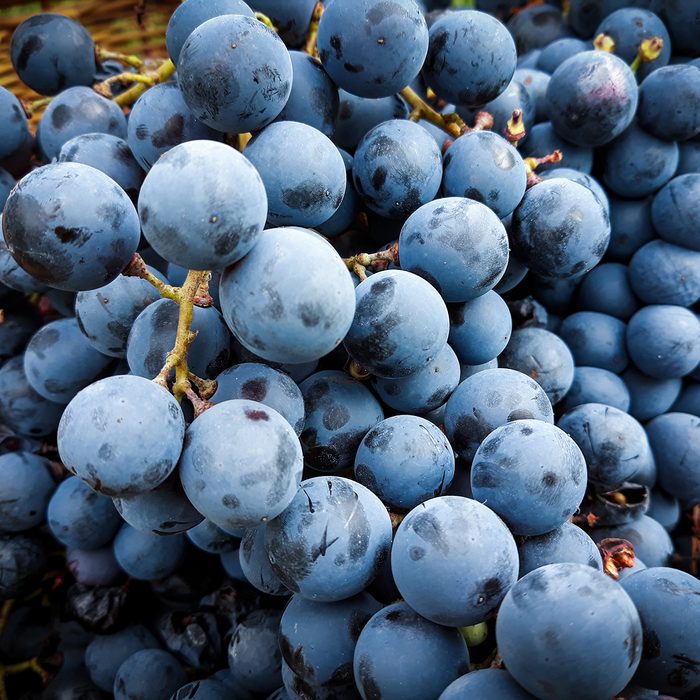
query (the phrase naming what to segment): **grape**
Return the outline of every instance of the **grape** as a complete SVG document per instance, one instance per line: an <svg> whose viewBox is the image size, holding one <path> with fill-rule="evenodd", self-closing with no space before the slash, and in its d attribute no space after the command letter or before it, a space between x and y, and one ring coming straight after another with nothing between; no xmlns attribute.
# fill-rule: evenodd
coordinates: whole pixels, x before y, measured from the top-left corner
<svg viewBox="0 0 700 700"><path fill-rule="evenodd" d="M605 209L609 215L609 202L606 192L596 179L588 174L566 167L558 167L547 171L542 174L542 178L545 180L556 178L563 178L577 182L593 192Z"/></svg>
<svg viewBox="0 0 700 700"><path fill-rule="evenodd" d="M700 385L696 382L686 385L672 407L673 412L679 412L686 413L700 417Z"/></svg>
<svg viewBox="0 0 700 700"><path fill-rule="evenodd" d="M568 392L573 382L574 374L574 359L566 344L555 334L540 328L522 328L514 332L508 344L499 359L499 366L520 371L534 379L544 390L553 406L557 404Z"/></svg>
<svg viewBox="0 0 700 700"><path fill-rule="evenodd" d="M24 270L42 282L58 289L69 291L83 291L103 286L116 278L130 260L138 245L140 228L136 210L124 191L110 178L92 167L76 163L59 163L45 166L33 171L19 182L6 202L2 220L4 237L11 254Z"/></svg>
<svg viewBox="0 0 700 700"><path fill-rule="evenodd" d="M615 372L620 374L627 366L628 362L627 347L625 341L626 324L619 319L609 315L590 311L582 311L573 314L564 319L559 330L559 334L562 339L569 347L577 365L591 366Z"/></svg>
<svg viewBox="0 0 700 700"><path fill-rule="evenodd" d="M255 137L246 148L245 155L261 175L267 197L268 206L267 219L270 225L314 227L328 220L342 204L347 178L343 160L338 150L329 139L313 127L295 121L284 121L270 125ZM285 146L293 142L297 147L291 151Z"/></svg>
<svg viewBox="0 0 700 700"><path fill-rule="evenodd" d="M40 579L44 571L46 563L46 556L43 548L39 540L29 535L21 534L0 535L0 601L6 601L27 594Z"/></svg>
<svg viewBox="0 0 700 700"><path fill-rule="evenodd" d="M397 587L408 605L420 615L439 624L449 626L463 626L475 624L492 617L509 588L517 580L518 558L516 545L508 529L495 513L477 501L457 496L443 496L425 502L410 512L401 523L395 535L391 556L392 570Z"/></svg>
<svg viewBox="0 0 700 700"><path fill-rule="evenodd" d="M251 17L229 14L210 19L200 25L190 34L181 50L178 61L178 83L185 102L198 120L218 131L238 133L260 129L275 119L283 108L290 94L292 79L292 66L288 51L279 37L261 22Z"/></svg>
<svg viewBox="0 0 700 700"><path fill-rule="evenodd" d="M20 79L33 90L45 95L54 95L71 86L91 85L96 71L96 54L94 42L85 28L77 22L67 17L56 14L45 13L35 15L22 22L13 33L10 48L12 64Z"/></svg>
<svg viewBox="0 0 700 700"><path fill-rule="evenodd" d="M178 144L190 141L204 139L215 141L222 141L222 134L210 128L196 118L187 105L177 84L172 81L152 87L135 102L130 113L128 123L128 144L135 158L144 170L149 170L163 154ZM191 0L186 5L192 4Z"/></svg>
<svg viewBox="0 0 700 700"><path fill-rule="evenodd" d="M528 693L514 681L512 677L507 671L494 668L488 668L469 672L454 681L443 691L438 700L465 700L476 697L486 697L490 700L530 700L535 697Z"/></svg>
<svg viewBox="0 0 700 700"><path fill-rule="evenodd" d="M181 533L199 524L204 519L202 515L196 511L185 495L180 482L179 474L174 472L161 485L150 491L143 493L113 498L115 507L124 520L135 529L141 532L151 533L159 535L169 535Z"/></svg>
<svg viewBox="0 0 700 700"><path fill-rule="evenodd" d="M697 416L686 413L675 412L675 406L673 412L656 417L647 424L647 433L657 463L658 483L667 492L687 504L694 505L700 501L700 486L697 445L700 422Z"/></svg>
<svg viewBox="0 0 700 700"><path fill-rule="evenodd" d="M351 229L360 211L360 199L352 181L352 171L353 157L349 155L346 151L339 149L342 158L344 162L346 174L346 186L344 196L340 206L332 216L326 221L316 226L316 230L328 238L334 238L342 234Z"/></svg>
<svg viewBox="0 0 700 700"><path fill-rule="evenodd" d="M588 566L572 563L560 563L545 566L531 572L514 584L501 606L496 624L496 636L499 651L509 671L521 685L539 697L596 700L619 693L631 679L639 663L642 652L642 629L639 616L631 599L615 581ZM601 644L598 634L600 623L606 626L605 644ZM568 620L567 635L561 633L561 617ZM599 623L591 622L591 617Z"/></svg>
<svg viewBox="0 0 700 700"><path fill-rule="evenodd" d="M597 543L606 538L621 538L629 541L633 546L635 553L648 567L659 567L666 566L673 551L673 543L669 535L662 525L652 518L646 515L642 516L628 523L608 528L595 528L590 534Z"/></svg>
<svg viewBox="0 0 700 700"><path fill-rule="evenodd" d="M539 56L537 62L537 68L542 71L551 75L562 62L568 58L576 54L589 49L589 44L579 39L572 37L565 37L553 41L545 46Z"/></svg>
<svg viewBox="0 0 700 700"><path fill-rule="evenodd" d="M310 698L317 700L362 700L353 680L351 683L334 685L311 685L295 674L283 660L282 662L282 678L284 686L281 690L285 693L281 696L273 694L267 700L306 700Z"/></svg>
<svg viewBox="0 0 700 700"><path fill-rule="evenodd" d="M311 231L294 228L266 229L252 251L236 265L226 269L221 279L220 292L223 317L234 335L244 347L269 361L300 364L318 359L336 347L345 336L352 322L355 306L353 285L348 270L340 257L325 239Z"/></svg>
<svg viewBox="0 0 700 700"><path fill-rule="evenodd" d="M453 450L443 433L429 421L415 416L399 415L383 420L367 432L359 446L355 459L354 472L357 481L373 491L388 508L402 512L408 511L432 497L441 495L449 488L454 474L455 466Z"/></svg>
<svg viewBox="0 0 700 700"><path fill-rule="evenodd" d="M130 370L136 375L150 379L156 377L161 371L176 340L179 317L179 305L170 299L160 299L144 308L134 321L129 333L126 350L126 357ZM230 335L221 314L213 307L203 308L194 306L191 327L198 335L189 348L188 363L190 370L200 377L215 378L228 364L230 353Z"/></svg>
<svg viewBox="0 0 700 700"><path fill-rule="evenodd" d="M540 157L558 150L562 152L564 162L568 168L587 174L591 172L593 164L593 148L577 146L564 140L556 134L551 122L546 121L535 125L527 131L527 138L522 145L522 154L526 157ZM558 164L543 164L537 168L539 174L554 169L559 169Z"/></svg>
<svg viewBox="0 0 700 700"><path fill-rule="evenodd" d="M442 98L455 103L472 106L479 106L497 97L509 83L516 68L516 49L512 38L505 27L494 18L484 13L470 10L446 14L437 20L430 29L430 42L427 56L423 69L423 75L426 81ZM461 35L466 41L456 41Z"/></svg>
<svg viewBox="0 0 700 700"><path fill-rule="evenodd" d="M428 51L428 29L418 4L413 0L394 0L388 5L379 0L335 0L322 15L318 29L318 50L321 63L335 83L344 90L363 97L374 98L387 97L397 92L410 83L419 72ZM348 31L354 26L362 26L364 31Z"/></svg>
<svg viewBox="0 0 700 700"><path fill-rule="evenodd" d="M305 463L318 471L329 472L347 468L352 465L356 450L367 431L384 418L384 414L380 404L366 387L343 372L328 370L311 375L299 387L304 397L306 418L301 438Z"/></svg>
<svg viewBox="0 0 700 700"><path fill-rule="evenodd" d="M601 556L595 543L582 529L566 521L556 529L538 536L528 537L519 542L518 547L520 563L520 578L544 565L563 563L577 563L587 565L599 571L603 570Z"/></svg>
<svg viewBox="0 0 700 700"><path fill-rule="evenodd" d="M660 488L654 488L650 494L649 508L647 512L648 516L660 523L668 532L672 532L680 522L681 514L681 509L679 500L665 492Z"/></svg>
<svg viewBox="0 0 700 700"><path fill-rule="evenodd" d="M601 260L610 240L610 224L606 208L591 190L573 181L557 177L540 183L529 190L514 213L511 239L514 253L532 272L550 277L569 278L589 270Z"/></svg>
<svg viewBox="0 0 700 700"><path fill-rule="evenodd" d="M534 380L517 371L501 368L483 370L468 378L459 385L448 401L445 413L445 431L457 456L469 461L473 458L480 444L494 429L511 421L523 419L535 419L553 423L553 410L545 392Z"/></svg>
<svg viewBox="0 0 700 700"><path fill-rule="evenodd" d="M333 136L339 108L339 100L338 89L324 70L320 63L311 56L300 51L290 51L293 73L292 89L284 108L277 118L278 121L288 121L301 122L315 128L329 138Z"/></svg>
<svg viewBox="0 0 700 700"><path fill-rule="evenodd" d="M570 389L562 400L559 407L562 411L566 412L582 404L589 403L605 404L625 412L629 411L631 399L629 391L625 383L617 374L601 368L585 366L576 366L574 372L574 378Z"/></svg>
<svg viewBox="0 0 700 700"><path fill-rule="evenodd" d="M200 550L213 554L227 553L237 551L239 546L239 540L244 534L243 530L233 535L234 530L228 531L224 531L208 519L204 519L202 522L192 528L187 530L186 534L189 540Z"/></svg>
<svg viewBox="0 0 700 700"><path fill-rule="evenodd" d="M610 197L611 239L606 255L609 259L627 263L634 253L646 243L655 238L655 234L651 219L651 202L647 200L627 200Z"/></svg>
<svg viewBox="0 0 700 700"><path fill-rule="evenodd" d="M458 197L449 197L425 204L412 214L403 226L399 240L399 253L402 269L421 276L433 285L447 302L467 302L491 290L504 274L508 259L508 238L504 227L498 218L487 206L475 201Z"/></svg>
<svg viewBox="0 0 700 700"><path fill-rule="evenodd" d="M596 147L607 144L624 131L633 120L638 101L636 80L626 63L615 55L602 51L585 51L576 54L563 62L552 75L547 90L547 99L550 106L549 116L555 130L559 136L579 146Z"/></svg>
<svg viewBox="0 0 700 700"><path fill-rule="evenodd" d="M359 593L374 579L389 553L391 545L391 524L388 513L379 499L363 486L342 477L328 476L308 479L302 482L299 490L291 503L279 517L268 523L266 533L266 546L273 570L289 589L305 598L323 602L331 602L346 599Z"/></svg>
<svg viewBox="0 0 700 700"><path fill-rule="evenodd" d="M21 351L25 346L30 337L35 333L39 325L39 320L37 316L23 313L13 313L10 315L6 315L4 321L0 326L0 357L6 358L14 355Z"/></svg>
<svg viewBox="0 0 700 700"><path fill-rule="evenodd" d="M19 100L7 89L0 87L0 159L4 159L12 155L20 149L29 133L27 118Z"/></svg>
<svg viewBox="0 0 700 700"><path fill-rule="evenodd" d="M338 602L324 603L307 600L297 595L293 596L283 613L280 623L280 634L279 641L283 659L295 674L311 685L331 684L335 686L353 683L352 664L356 644L362 630L370 618L381 609L381 605L367 593L362 593L354 597Z"/></svg>
<svg viewBox="0 0 700 700"><path fill-rule="evenodd" d="M23 356L17 356L6 361L0 368L0 415L2 422L21 436L38 438L47 436L55 431L64 410L64 406L50 401L36 393L29 383L25 374Z"/></svg>
<svg viewBox="0 0 700 700"><path fill-rule="evenodd" d="M232 399L245 399L262 403L274 409L284 417L298 435L303 431L305 418L304 399L298 386L287 374L260 363L245 363L230 367L217 376L217 390L211 398L212 403L218 403Z"/></svg>
<svg viewBox="0 0 700 700"><path fill-rule="evenodd" d="M444 157L444 169L443 186L444 194L449 197L464 197L486 204L501 219L512 213L525 194L527 177L523 161L515 148L499 135L489 131L476 131L461 136L450 147Z"/></svg>
<svg viewBox="0 0 700 700"><path fill-rule="evenodd" d="M0 215L6 201L11 191L17 183L12 175L2 168L0 168Z"/></svg>
<svg viewBox="0 0 700 700"><path fill-rule="evenodd" d="M139 195L138 208L144 235L153 249L169 262L194 269L220 269L239 260L254 246L262 231L267 213L267 199L263 182L249 160L229 146L206 140L199 140L177 145L161 157L148 173Z"/></svg>
<svg viewBox="0 0 700 700"><path fill-rule="evenodd" d="M266 528L264 525L258 527L247 529L243 535L239 551L236 553L239 560L240 568L243 575L243 579L259 590L269 595L282 596L287 596L292 593L281 581L272 568L265 548Z"/></svg>
<svg viewBox="0 0 700 700"><path fill-rule="evenodd" d="M315 0L253 0L252 4L256 10L261 11L269 17L278 29L287 46L300 46L305 42L315 4ZM325 2L327 7L331 2Z"/></svg>
<svg viewBox="0 0 700 700"><path fill-rule="evenodd" d="M79 292L76 297L75 314L78 326L91 346L104 355L111 357L126 358L127 342L129 332L138 315L148 306L161 298L159 292L148 282L139 278L120 275L107 285L94 290ZM148 268L150 272L163 282L168 282L156 269Z"/></svg>
<svg viewBox="0 0 700 700"><path fill-rule="evenodd" d="M449 333L449 317L444 302L434 287L418 276L402 270L389 270L373 274L356 288L356 310L354 320L344 340L345 347L351 357L367 370L381 377L393 378L409 376L428 365L444 347Z"/></svg>
<svg viewBox="0 0 700 700"><path fill-rule="evenodd" d="M159 645L157 641L149 631L141 624L137 624L110 635L97 635L86 648L85 655L85 664L92 680L98 687L107 692L112 692L115 678L122 663L135 653L147 649L158 649Z"/></svg>
<svg viewBox="0 0 700 700"><path fill-rule="evenodd" d="M255 401L241 400L229 400L214 406L197 418L188 429L179 469L185 493L197 510L220 526L227 528L255 527L279 515L293 499L300 481L303 463L301 447L294 431L286 420L275 410Z"/></svg>
<svg viewBox="0 0 700 700"><path fill-rule="evenodd" d="M605 153L603 179L612 192L623 196L641 198L652 194L669 181L674 175L678 166L679 153L677 143L664 141L651 135L633 123L609 145Z"/></svg>
<svg viewBox="0 0 700 700"><path fill-rule="evenodd" d="M382 123L368 131L357 146L353 162L353 182L358 193L369 209L378 214L394 219L403 219L434 198L439 189L442 176L442 158L436 142L424 128L410 121L393 119Z"/></svg>
<svg viewBox="0 0 700 700"><path fill-rule="evenodd" d="M66 404L82 389L87 386L108 369L111 359L97 351L87 340L80 330L77 321L73 318L54 321L43 326L33 335L28 344L24 356L24 367L27 379L34 390L45 398L58 403Z"/></svg>
<svg viewBox="0 0 700 700"><path fill-rule="evenodd" d="M518 67L515 72L513 82L517 81L526 91L529 97L530 109L534 108L534 115L531 116L539 122L546 122L548 119L548 106L546 102L546 91L550 76L543 71L532 68L526 68ZM527 129L527 141L531 138L532 129ZM541 153L549 153L555 149L551 149L548 151L538 151ZM508 118L512 118L512 113Z"/></svg>
<svg viewBox="0 0 700 700"><path fill-rule="evenodd" d="M495 359L505 348L511 336L512 320L508 307L501 297L494 291L490 291L485 294L463 304L451 304L448 308L450 316L450 327L449 340L462 364L479 365Z"/></svg>
<svg viewBox="0 0 700 700"><path fill-rule="evenodd" d="M89 133L76 136L65 143L58 154L58 162L76 162L91 166L103 172L121 186L133 201L135 201L144 176L141 168L134 157L128 145L124 139L107 133Z"/></svg>
<svg viewBox="0 0 700 700"><path fill-rule="evenodd" d="M526 128L535 123L536 113L536 103L531 97L529 92L515 77L500 94L494 99L481 106L470 109L459 106L459 113L469 122L473 121L479 111L486 111L494 118L493 133L503 134L516 109L522 110L522 119Z"/></svg>
<svg viewBox="0 0 700 700"><path fill-rule="evenodd" d="M523 8L519 13L513 13L507 25L508 29L513 37L519 54L523 54L533 49L539 49L544 47L567 34L564 20L561 10L546 3L542 6L535 6Z"/></svg>
<svg viewBox="0 0 700 700"><path fill-rule="evenodd" d="M354 672L357 685L363 699L382 698L388 700L435 698L454 680L467 671L469 666L469 654L464 640L457 630L445 628L424 619L404 603L396 603L377 612L364 627L357 642L354 657Z"/></svg>
<svg viewBox="0 0 700 700"><path fill-rule="evenodd" d="M411 414L423 414L437 409L445 403L460 381L460 363L454 351L447 343L430 364L407 377L399 378L392 378L373 377L372 384L374 389L384 403L399 412Z"/></svg>
<svg viewBox="0 0 700 700"><path fill-rule="evenodd" d="M460 365L460 382L462 382L473 375L485 370L498 368L498 360L495 359L485 363L477 365Z"/></svg>
<svg viewBox="0 0 700 700"><path fill-rule="evenodd" d="M46 507L55 488L48 461L29 452L11 452L0 456L0 532L22 532L43 523Z"/></svg>
<svg viewBox="0 0 700 700"><path fill-rule="evenodd" d="M87 550L73 549L68 551L66 557L66 565L77 582L91 586L104 586L112 583L123 573L115 559L111 544L103 548L94 550Z"/></svg>
<svg viewBox="0 0 700 700"><path fill-rule="evenodd" d="M655 240L646 244L637 251L630 262L629 271L630 282L635 293L645 304L668 304L680 306L693 306L700 298L700 251L692 250L661 240Z"/></svg>
<svg viewBox="0 0 700 700"><path fill-rule="evenodd" d="M651 305L643 308L630 319L626 332L627 346L631 358L638 369L652 377L662 379L682 377L693 371L700 361L700 322L695 314L683 307L670 305Z"/></svg>
<svg viewBox="0 0 700 700"><path fill-rule="evenodd" d="M167 652L159 649L144 649L131 655L119 666L114 681L114 700L132 700L136 698L143 700L168 700L173 693L186 682L187 676L176 658Z"/></svg>
<svg viewBox="0 0 700 700"><path fill-rule="evenodd" d="M162 537L157 534L141 532L124 523L114 539L114 555L120 567L133 579L147 581L165 578L175 572L183 562L186 550L186 542L182 534L176 534L166 538Z"/></svg>
<svg viewBox="0 0 700 700"><path fill-rule="evenodd" d="M353 151L366 133L376 126L385 121L407 119L409 111L407 104L397 95L374 99L358 97L339 88L339 106L333 138L334 142L340 147Z"/></svg>
<svg viewBox="0 0 700 700"><path fill-rule="evenodd" d="M631 399L631 405L628 412L639 421L646 421L654 417L667 412L679 396L682 386L682 380L678 378L664 379L655 379L647 376L630 366L622 376L629 391Z"/></svg>
<svg viewBox="0 0 700 700"><path fill-rule="evenodd" d="M558 421L558 426L567 433L578 445L585 457L591 483L609 490L617 488L624 482L630 480L649 460L653 459L645 432L641 425L630 415L613 407L595 403L586 403L573 408Z"/></svg>
<svg viewBox="0 0 700 700"><path fill-rule="evenodd" d="M700 240L696 234L700 225L700 173L691 173L674 178L661 189L654 198L651 209L651 216L654 229L660 237L668 242L698 251L700 250Z"/></svg>
<svg viewBox="0 0 700 700"><path fill-rule="evenodd" d="M230 700L231 694L231 690L221 681L210 679L193 681L181 687L171 696L170 700Z"/></svg>
<svg viewBox="0 0 700 700"><path fill-rule="evenodd" d="M675 65L658 68L659 72L652 73L640 86L638 117L641 126L659 139L667 141L682 141L693 137L700 132L700 71L694 66ZM682 89L683 98L672 107ZM656 66L659 59L648 65Z"/></svg>
<svg viewBox="0 0 700 700"><path fill-rule="evenodd" d="M74 549L94 550L104 546L110 542L121 525L121 520L110 499L94 491L80 479L70 476L58 486L49 503L46 516L49 528L56 539L67 547Z"/></svg>
<svg viewBox="0 0 700 700"><path fill-rule="evenodd" d="M278 635L281 613L276 610L259 609L249 615L235 627L229 644L228 653L229 666L234 679L245 689L257 693L266 694L275 690L281 681L281 655L278 639Z"/></svg>
<svg viewBox="0 0 700 700"><path fill-rule="evenodd" d="M544 534L561 526L578 508L583 498L586 486L586 462L576 443L557 427L541 421L531 420L516 420L494 430L481 444L474 457L471 470L471 486L474 499L486 504L504 520L515 534L531 536Z"/></svg>
<svg viewBox="0 0 700 700"><path fill-rule="evenodd" d="M679 143L679 163L676 173L677 176L692 173L700 173L700 142L690 140Z"/></svg>
<svg viewBox="0 0 700 700"><path fill-rule="evenodd" d="M240 549L235 549L229 552L224 552L219 555L220 562L227 577L234 580L234 582L248 583L248 580L244 574L241 566L240 553Z"/></svg>
<svg viewBox="0 0 700 700"><path fill-rule="evenodd" d="M223 15L236 14L254 17L254 13L244 0L187 0L180 5L176 7L170 18L166 31L165 39L168 53L173 63L177 65L181 50L190 34L205 21Z"/></svg>
<svg viewBox="0 0 700 700"><path fill-rule="evenodd" d="M48 160L58 157L63 145L76 136L93 133L109 134L124 139L128 136L126 120L119 106L87 87L73 87L65 90L55 97L46 109L37 129L37 139L42 152Z"/></svg>
<svg viewBox="0 0 700 700"><path fill-rule="evenodd" d="M661 567L648 569L624 580L622 587L631 598L638 610L643 630L643 649L642 658L635 677L636 682L664 692L686 694L700 684L700 675L696 667L688 661L698 657L698 641L694 631L700 611L697 600L700 588L696 578L684 572L669 568Z"/></svg>
<svg viewBox="0 0 700 700"><path fill-rule="evenodd" d="M84 480L94 489L111 496L141 493L151 490L163 482L173 470L182 450L185 426L182 411L173 396L157 385L141 377L118 375L100 380L79 392L64 411L58 429L58 447L61 458L66 467Z"/></svg>
<svg viewBox="0 0 700 700"><path fill-rule="evenodd" d="M583 277L577 291L577 306L584 311L593 311L614 316L624 321L628 320L640 306L634 292L627 266L617 263L605 263L597 266Z"/></svg>

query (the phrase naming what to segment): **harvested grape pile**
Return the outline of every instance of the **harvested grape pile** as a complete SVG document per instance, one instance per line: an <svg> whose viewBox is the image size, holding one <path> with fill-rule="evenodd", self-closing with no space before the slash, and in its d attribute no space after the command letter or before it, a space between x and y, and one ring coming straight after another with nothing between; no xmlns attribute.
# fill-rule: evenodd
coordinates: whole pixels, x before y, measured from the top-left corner
<svg viewBox="0 0 700 700"><path fill-rule="evenodd" d="M432 0L185 0L172 14L165 39L169 59L156 60L102 50L79 23L55 13L38 14L18 26L8 47L17 77L44 99L28 104L0 87L0 700L521 700L700 699L700 0L477 1L474 10Z"/></svg>

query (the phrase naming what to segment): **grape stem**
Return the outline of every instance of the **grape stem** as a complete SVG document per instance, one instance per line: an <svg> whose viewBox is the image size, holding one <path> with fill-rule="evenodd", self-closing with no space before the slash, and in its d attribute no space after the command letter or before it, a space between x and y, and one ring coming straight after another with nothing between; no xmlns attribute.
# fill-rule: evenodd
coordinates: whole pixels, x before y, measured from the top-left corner
<svg viewBox="0 0 700 700"><path fill-rule="evenodd" d="M534 171L540 166L546 164L555 164L561 162L563 158L563 153L558 149L549 154L540 158L530 157L524 159L527 176L527 187L529 188L542 181L542 178Z"/></svg>
<svg viewBox="0 0 700 700"><path fill-rule="evenodd" d="M41 667L36 657L15 664L5 665L0 665L0 700L8 700L8 695L5 680L7 676L21 673L31 671L37 674L45 685L50 680L51 676L46 670Z"/></svg>
<svg viewBox="0 0 700 700"><path fill-rule="evenodd" d="M189 392L193 393L191 378L192 374L188 367L187 358L188 350L198 333L191 331L194 304L194 300L208 284L211 273L206 271L194 271L190 270L184 284L180 289L179 316L175 344L168 356L162 369L153 381L168 390L168 379L172 371L175 370L175 382L172 388L172 392L178 402L181 402L184 396L189 396Z"/></svg>
<svg viewBox="0 0 700 700"><path fill-rule="evenodd" d="M370 253L362 253L343 259L344 262L348 269L359 277L362 282L367 278L366 272L367 268L371 268L374 272L386 270L391 263L399 265L399 256L398 243L394 243L388 249L369 254Z"/></svg>
<svg viewBox="0 0 700 700"><path fill-rule="evenodd" d="M138 253L134 253L132 259L126 268L122 272L123 275L129 277L138 277L146 281L154 287L164 298L172 300L179 304L182 297L182 289L165 283L149 271L143 259Z"/></svg>
<svg viewBox="0 0 700 700"><path fill-rule="evenodd" d="M54 98L52 97L45 97L31 102L21 101L21 104L26 115L29 120L40 110L49 105Z"/></svg>
<svg viewBox="0 0 700 700"><path fill-rule="evenodd" d="M411 112L410 119L414 121L422 119L429 122L440 128L455 139L465 133L468 128L459 115L455 113L446 115L443 115L438 112L418 95L409 85L400 91L401 96L404 98L411 108Z"/></svg>
<svg viewBox="0 0 700 700"><path fill-rule="evenodd" d="M154 71L138 75L142 76L136 84L121 94L114 98L114 102L121 107L131 106L146 90L169 79L175 72L176 68L171 60L167 59ZM133 76L138 74L124 73L119 76L113 76L102 83L98 84L97 88L110 81L114 82L114 78L122 78L125 76Z"/></svg>
<svg viewBox="0 0 700 700"><path fill-rule="evenodd" d="M632 568L635 563L635 554L633 545L627 540L619 538L605 538L598 543L598 548L602 557L604 573L615 580L619 579L620 571L625 568Z"/></svg>
<svg viewBox="0 0 700 700"><path fill-rule="evenodd" d="M278 30L274 24L269 17L261 12L255 11L255 18L277 34Z"/></svg>
<svg viewBox="0 0 700 700"><path fill-rule="evenodd" d="M642 63L651 63L659 57L663 49L664 45L663 39L659 37L652 38L643 40L640 44L636 57L630 66L631 71L636 74Z"/></svg>
<svg viewBox="0 0 700 700"><path fill-rule="evenodd" d="M139 57L135 55L129 55L111 51L97 46L96 51L96 57L99 62L110 60L115 60L123 64L131 66L138 69L142 68L144 64L143 60Z"/></svg>
<svg viewBox="0 0 700 700"><path fill-rule="evenodd" d="M307 35L307 39L303 51L314 58L318 58L317 37L320 20L325 10L323 2L319 0L316 4L313 10Z"/></svg>

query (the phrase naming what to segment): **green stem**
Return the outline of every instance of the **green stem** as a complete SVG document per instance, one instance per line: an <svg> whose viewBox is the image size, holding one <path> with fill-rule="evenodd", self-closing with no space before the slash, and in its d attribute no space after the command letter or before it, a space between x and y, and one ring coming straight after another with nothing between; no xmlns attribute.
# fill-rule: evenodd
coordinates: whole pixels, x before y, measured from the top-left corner
<svg viewBox="0 0 700 700"><path fill-rule="evenodd" d="M115 60L123 64L132 66L138 69L142 68L144 64L143 60L139 57L135 55L129 55L111 51L109 50L98 47L96 51L97 58L99 62L110 60Z"/></svg>
<svg viewBox="0 0 700 700"><path fill-rule="evenodd" d="M165 283L149 271L143 259L138 253L134 253L132 259L127 267L123 270L122 274L126 276L137 277L146 281L159 291L162 297L172 300L179 304L182 297L182 289Z"/></svg>
<svg viewBox="0 0 700 700"><path fill-rule="evenodd" d="M313 57L318 58L317 41L318 27L325 8L323 2L319 0L316 4L313 10L307 35L307 39L303 51Z"/></svg>
<svg viewBox="0 0 700 700"><path fill-rule="evenodd" d="M175 72L176 68L172 61L168 59L161 64L157 70L146 74L150 79L150 84L143 82L138 83L115 98L114 102L122 107L130 106L150 87L168 80Z"/></svg>
<svg viewBox="0 0 700 700"><path fill-rule="evenodd" d="M456 139L466 130L466 126L458 115L443 115L438 112L426 102L410 87L406 87L399 92L412 109L411 118L416 121L422 119L431 123L440 128L451 136Z"/></svg>

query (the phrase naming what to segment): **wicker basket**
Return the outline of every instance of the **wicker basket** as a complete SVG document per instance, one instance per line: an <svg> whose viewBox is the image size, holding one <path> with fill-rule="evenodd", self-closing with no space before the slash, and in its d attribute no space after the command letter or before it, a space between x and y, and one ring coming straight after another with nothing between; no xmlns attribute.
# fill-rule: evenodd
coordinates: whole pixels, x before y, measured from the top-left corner
<svg viewBox="0 0 700 700"><path fill-rule="evenodd" d="M11 64L9 53L10 40L14 29L27 18L40 12L54 12L71 17L83 24L92 36L97 46L116 52L136 54L143 58L166 57L165 40L165 30L170 16L180 0L88 0L68 2L64 0L43 0L39 2L15 2L0 0L0 85L12 91L19 98L30 102L41 97L21 83Z"/></svg>

